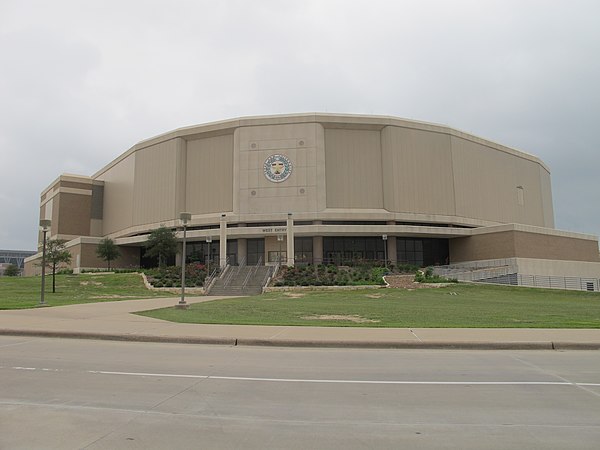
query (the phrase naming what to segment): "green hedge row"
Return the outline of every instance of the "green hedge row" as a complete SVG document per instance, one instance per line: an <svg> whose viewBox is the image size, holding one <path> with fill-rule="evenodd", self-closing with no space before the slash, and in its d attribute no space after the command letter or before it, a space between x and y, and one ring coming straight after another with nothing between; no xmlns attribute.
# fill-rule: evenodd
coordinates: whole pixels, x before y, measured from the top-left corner
<svg viewBox="0 0 600 450"><path fill-rule="evenodd" d="M143 271L146 275L150 283L155 287L181 287L181 267L177 266L169 266L164 268L144 269ZM186 265L186 287L202 287L207 276L206 266L204 264L196 263L193 263Z"/></svg>
<svg viewBox="0 0 600 450"><path fill-rule="evenodd" d="M350 267L329 265L319 265L313 266L309 266L281 267L279 272L273 284L275 286L335 286L358 285L377 285L384 284L383 276L391 271L387 268L367 265Z"/></svg>

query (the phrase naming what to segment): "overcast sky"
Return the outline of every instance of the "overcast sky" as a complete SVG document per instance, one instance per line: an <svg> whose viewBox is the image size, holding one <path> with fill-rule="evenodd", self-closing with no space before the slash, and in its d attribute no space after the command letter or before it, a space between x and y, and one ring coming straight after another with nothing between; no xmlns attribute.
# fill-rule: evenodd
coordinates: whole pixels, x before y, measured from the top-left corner
<svg viewBox="0 0 600 450"><path fill-rule="evenodd" d="M600 235L600 20L600 3L596 0L409 1L299 0L123 1L0 0L0 248L35 250L40 192L62 172L89 176L140 140L183 126L248 115L305 112L332 112L389 115L444 124L539 156L551 168L556 228Z"/></svg>

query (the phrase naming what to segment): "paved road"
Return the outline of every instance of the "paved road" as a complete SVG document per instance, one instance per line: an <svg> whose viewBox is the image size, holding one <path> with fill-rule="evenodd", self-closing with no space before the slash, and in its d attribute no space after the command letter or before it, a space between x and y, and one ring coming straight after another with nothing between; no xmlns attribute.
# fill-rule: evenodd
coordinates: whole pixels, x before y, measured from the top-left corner
<svg viewBox="0 0 600 450"><path fill-rule="evenodd" d="M596 351L503 351L295 349L77 340L1 336L0 341L0 449L160 449L164 448L279 449L455 448L460 449L597 449L600 441L600 354Z"/></svg>

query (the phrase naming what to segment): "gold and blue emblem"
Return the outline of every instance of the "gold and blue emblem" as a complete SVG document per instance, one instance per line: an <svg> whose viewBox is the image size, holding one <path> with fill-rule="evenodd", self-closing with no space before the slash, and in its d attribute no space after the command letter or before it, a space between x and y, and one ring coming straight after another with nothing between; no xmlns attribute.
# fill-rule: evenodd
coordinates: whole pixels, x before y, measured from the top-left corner
<svg viewBox="0 0 600 450"><path fill-rule="evenodd" d="M268 180L276 183L285 181L291 174L292 170L292 164L290 160L285 156L280 154L276 154L268 157L265 161L263 167L264 175Z"/></svg>

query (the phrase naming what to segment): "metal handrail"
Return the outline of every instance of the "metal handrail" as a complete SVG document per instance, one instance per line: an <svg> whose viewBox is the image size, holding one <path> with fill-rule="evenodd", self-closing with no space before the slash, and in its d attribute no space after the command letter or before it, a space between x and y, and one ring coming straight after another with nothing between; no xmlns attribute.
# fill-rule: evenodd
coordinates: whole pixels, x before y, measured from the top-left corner
<svg viewBox="0 0 600 450"><path fill-rule="evenodd" d="M262 263L263 259L262 256L261 256L254 267L250 270L248 272L243 283L242 284L242 289L244 289L251 278L251 277L257 273L259 267L263 265Z"/></svg>
<svg viewBox="0 0 600 450"><path fill-rule="evenodd" d="M263 288L268 285L271 279L275 277L278 270L280 266L279 263L278 263L267 271L262 281L262 286Z"/></svg>
<svg viewBox="0 0 600 450"><path fill-rule="evenodd" d="M240 264L234 269L230 270L230 272L226 278L223 285L224 287L228 287L233 279L237 277L242 269L242 267L246 267L246 257L244 257L240 260Z"/></svg>
<svg viewBox="0 0 600 450"><path fill-rule="evenodd" d="M219 268L214 268L211 274L206 277L204 283L204 294L208 294L211 289L216 281L217 277L217 273L219 270Z"/></svg>

